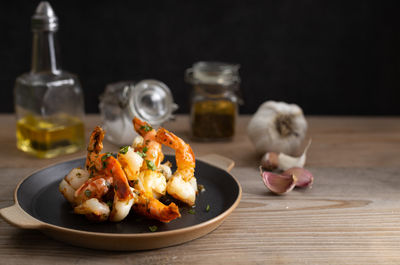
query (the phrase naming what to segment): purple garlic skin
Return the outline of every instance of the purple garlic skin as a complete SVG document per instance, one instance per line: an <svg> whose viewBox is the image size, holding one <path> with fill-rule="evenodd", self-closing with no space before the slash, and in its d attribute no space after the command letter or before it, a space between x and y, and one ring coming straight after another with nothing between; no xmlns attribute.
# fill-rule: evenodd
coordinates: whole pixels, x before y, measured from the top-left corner
<svg viewBox="0 0 400 265"><path fill-rule="evenodd" d="M260 166L260 170L263 181L265 186L272 192L279 195L284 194L290 191L296 186L297 182L297 177L294 175L282 175L266 171L263 171L261 167Z"/></svg>
<svg viewBox="0 0 400 265"><path fill-rule="evenodd" d="M313 175L307 170L303 168L297 167L293 167L283 172L282 175L289 176L293 176L297 178L297 181L296 186L299 187L311 187L313 183Z"/></svg>

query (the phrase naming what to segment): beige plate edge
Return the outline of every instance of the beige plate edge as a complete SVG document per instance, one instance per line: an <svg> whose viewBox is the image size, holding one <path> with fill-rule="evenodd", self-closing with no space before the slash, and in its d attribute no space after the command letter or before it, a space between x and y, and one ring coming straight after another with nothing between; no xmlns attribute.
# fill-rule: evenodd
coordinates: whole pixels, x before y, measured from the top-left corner
<svg viewBox="0 0 400 265"><path fill-rule="evenodd" d="M224 170L230 175L239 187L239 193L234 203L226 211L215 217L205 222L192 226L175 230L149 233L131 234L121 234L107 233L91 232L66 228L43 222L33 217L24 211L20 206L17 197L17 193L20 186L25 180L33 174L46 168L53 166L51 165L37 170L22 179L18 184L14 192L14 198L15 204L9 207L0 209L0 214L9 224L25 229L36 229L57 240L68 243L72 245L96 249L125 251L128 250L140 250L153 249L176 245L196 239L209 233L217 228L233 211L238 205L241 199L242 193L242 189L240 184L234 176L228 172L234 167L234 162L228 158L215 154L211 154L198 158L201 161ZM53 164L55 165L67 161L64 161ZM68 161L79 159L75 158Z"/></svg>

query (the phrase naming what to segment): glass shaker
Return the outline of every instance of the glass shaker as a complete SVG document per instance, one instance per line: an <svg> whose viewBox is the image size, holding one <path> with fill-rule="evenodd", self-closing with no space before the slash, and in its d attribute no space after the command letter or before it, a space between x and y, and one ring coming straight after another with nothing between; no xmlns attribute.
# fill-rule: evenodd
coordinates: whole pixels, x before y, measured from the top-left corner
<svg viewBox="0 0 400 265"><path fill-rule="evenodd" d="M220 62L197 62L190 68L186 70L185 77L186 82L193 86L191 101L190 121L191 125L191 134L193 139L202 141L225 140L229 140L234 136L236 119L237 119L239 98L237 95L239 89L240 79L238 72L240 66L236 64L231 64Z"/></svg>
<svg viewBox="0 0 400 265"><path fill-rule="evenodd" d="M76 76L60 69L57 43L55 35L58 29L58 20L53 10L48 2L40 2L32 18L33 43L31 72L20 75L16 80L14 90L15 109L17 120L17 148L41 158L48 158L74 152L84 147L84 127L83 123L84 109L84 100L80 84Z"/></svg>
<svg viewBox="0 0 400 265"><path fill-rule="evenodd" d="M100 102L99 107L102 120L103 126L106 131L106 139L115 144L120 146L125 145L131 145L136 135L132 122L133 118L137 117L147 122L156 128L166 121L173 118L172 114L178 107L173 100L172 94L167 85L159 81L150 79L148 80L143 80L137 83L130 81L125 81L114 83L107 85L105 91L100 97Z"/></svg>

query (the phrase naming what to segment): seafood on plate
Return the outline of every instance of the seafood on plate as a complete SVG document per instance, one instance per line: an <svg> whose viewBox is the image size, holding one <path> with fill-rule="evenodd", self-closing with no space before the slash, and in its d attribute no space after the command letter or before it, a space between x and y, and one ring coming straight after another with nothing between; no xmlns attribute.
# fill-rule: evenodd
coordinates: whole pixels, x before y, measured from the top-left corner
<svg viewBox="0 0 400 265"><path fill-rule="evenodd" d="M102 142L105 134L104 130L98 126L92 131L87 150L87 156L84 169L74 168L66 175L59 185L59 190L70 203L74 209L74 213L84 215L90 220L99 222L108 220L114 222L118 222L124 219L131 210L136 214L167 223L181 216L177 205L172 202L167 206L158 199L167 194L188 205L193 206L198 192L196 179L194 175L195 165L195 157L191 147L176 135L161 127L157 130L145 122L135 117L133 121L134 128L138 134L131 146L122 146L116 157L110 153L101 153L103 146ZM164 157L162 150L162 144L174 149L177 168L173 174L170 161L163 163Z"/></svg>
<svg viewBox="0 0 400 265"><path fill-rule="evenodd" d="M187 144L181 139L172 133L163 128L161 128L157 131L156 140L170 147L175 150L175 156L177 167L177 169L172 175L168 181L167 188L167 192L172 196L177 199L186 203L191 206L193 206L195 202L195 198L198 191L197 188L197 182L194 176L195 162L195 157L191 147Z"/></svg>

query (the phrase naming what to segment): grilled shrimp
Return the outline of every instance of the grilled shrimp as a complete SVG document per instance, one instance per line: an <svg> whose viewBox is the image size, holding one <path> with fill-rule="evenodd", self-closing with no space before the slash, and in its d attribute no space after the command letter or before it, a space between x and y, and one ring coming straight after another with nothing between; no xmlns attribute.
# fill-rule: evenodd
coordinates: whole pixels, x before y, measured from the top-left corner
<svg viewBox="0 0 400 265"><path fill-rule="evenodd" d="M109 206L106 203L102 202L95 198L90 198L92 199L87 200L74 208L74 212L78 214L82 214L86 216L88 220L96 221L98 222L105 221L108 219L110 212Z"/></svg>
<svg viewBox="0 0 400 265"><path fill-rule="evenodd" d="M96 126L91 135L90 138L87 150L88 151L85 166L86 169L90 174L92 177L96 172L96 170L94 164L100 153L103 148L103 146L102 142L104 138L105 133L103 129L101 127L97 126Z"/></svg>
<svg viewBox="0 0 400 265"><path fill-rule="evenodd" d="M162 152L162 147L160 143L156 141L156 134L157 134L156 130L147 123L135 117L133 120L133 124L136 131L139 135L143 137L143 140L141 141L136 140L134 144L136 145L135 150L141 152L145 155L145 160L142 168L146 169L147 168L151 169L158 168L160 164L163 160L164 156Z"/></svg>
<svg viewBox="0 0 400 265"><path fill-rule="evenodd" d="M91 178L90 178L85 182L75 191L74 196L74 201L76 205L82 204L84 202L89 199L93 198L100 199L109 192L113 182L113 178L111 176L99 175L98 176Z"/></svg>
<svg viewBox="0 0 400 265"><path fill-rule="evenodd" d="M74 208L74 213L83 214L90 220L97 221L103 221L108 219L110 211L109 206L100 200L108 192L112 182L112 178L98 175L94 176L95 172L94 163L102 149L102 141L104 137L104 132L100 127L96 127L91 136L88 148L88 153L85 165L86 170L75 168L62 180L59 186L59 190Z"/></svg>
<svg viewBox="0 0 400 265"><path fill-rule="evenodd" d="M59 188L64 197L74 206L74 212L78 214L84 214L89 220L102 221L108 220L117 222L122 220L128 215L131 208L137 213L162 222L167 222L180 217L179 208L173 203L167 206L160 202L158 198L166 193L167 185L166 176L171 177L170 165L159 166L164 157L160 144L157 139L157 132L146 123L134 118L133 124L140 136L134 145L135 149L128 147L118 153L118 160L109 153L100 153L103 147L102 142L105 133L102 128L97 126L91 134L85 166L86 170L80 169L73 169L61 182ZM179 166L177 171L184 175L191 170L179 170ZM111 199L113 202L110 210Z"/></svg>
<svg viewBox="0 0 400 265"><path fill-rule="evenodd" d="M152 197L149 197L141 195L138 196L138 200L132 207L135 212L141 215L145 216L149 218L158 220L162 222L167 223L181 216L178 207L175 203L171 203L167 206L162 203L158 200Z"/></svg>
<svg viewBox="0 0 400 265"><path fill-rule="evenodd" d="M143 179L140 178L140 171L144 161L142 157L136 152L134 152L133 148L132 148L128 146L127 147L123 147L118 154L118 160L120 163L128 179L132 184L133 187L141 191L144 191L143 183Z"/></svg>
<svg viewBox="0 0 400 265"><path fill-rule="evenodd" d="M119 152L117 161L110 153L100 154L102 141L104 133L100 127L96 127L92 134L90 143L89 143L87 164L89 165L88 169L93 177L93 182L97 179L106 179L106 187L113 188L114 194L113 205L109 217L109 221L120 221L126 217L132 207L139 214L144 215L150 218L159 220L164 222L168 222L180 216L178 207L173 204L166 206L153 197L153 189L161 193L162 190L157 189L152 185L155 181L151 181L148 176L141 176L140 170L143 165L143 158L131 148L127 148L126 152ZM144 152L143 148L147 145L146 160L149 150L157 150L157 146L153 136L143 133L143 138L147 140L140 151ZM163 159L163 155L160 148L157 152L157 156L151 156L151 158L159 159ZM89 197L87 198L96 196L96 192L92 193L82 191L84 193L88 193ZM132 189L129 185L128 180L135 184ZM93 213L89 214L85 213L88 218L92 217ZM99 187L98 193L105 187ZM89 183L91 179L87 181Z"/></svg>
<svg viewBox="0 0 400 265"><path fill-rule="evenodd" d="M111 213L109 210L109 220L115 222L121 221L128 215L135 198L129 184L124 172L119 162L113 156L106 154L100 154L94 162L96 169L101 164L103 168L96 173L96 176L85 182L75 193L75 197L78 205L74 210L75 213L81 214L85 214L88 219L102 221L106 216L105 211L101 209L109 206L100 200L109 193L113 189L114 195ZM92 201L90 204L87 203L88 199ZM98 201L93 203L93 199Z"/></svg>
<svg viewBox="0 0 400 265"><path fill-rule="evenodd" d="M164 175L160 172L147 169L148 170L143 170L140 174L140 179L144 180L143 181L144 192L147 197L152 197L156 199L158 199L162 196L166 194L166 189L167 183Z"/></svg>
<svg viewBox="0 0 400 265"><path fill-rule="evenodd" d="M161 143L175 150L175 154L177 169L169 180L167 186L167 193L175 198L184 202L191 206L194 205L197 191L197 182L195 177L194 177L195 159L193 152L190 146L181 139L174 134L163 128L159 128L156 135L156 140Z"/></svg>
<svg viewBox="0 0 400 265"><path fill-rule="evenodd" d="M80 214L85 214L88 219L98 221L102 221L108 218L111 222L118 222L124 219L128 214L135 200L132 190L129 186L127 178L118 161L112 156L107 157L107 154L101 154L94 163L97 165L100 160L103 165L101 172L97 172L98 175L88 180L75 192L75 196L78 206L74 208L74 212ZM100 200L112 190L114 193L114 197L112 206L112 210L105 211L104 208L110 206Z"/></svg>
<svg viewBox="0 0 400 265"><path fill-rule="evenodd" d="M167 181L172 177L172 173L171 166L172 166L171 162L167 161L166 162L160 165L158 169L158 171L162 173L163 174Z"/></svg>
<svg viewBox="0 0 400 265"><path fill-rule="evenodd" d="M91 220L102 221L108 218L111 221L120 221L127 216L134 201L133 193L129 185L126 175L117 159L113 157L110 153L100 154L102 147L102 141L104 137L104 132L102 128L97 126L92 133L88 147L88 152L85 166L90 176L74 193L73 200L73 205L77 205L74 209L75 213L84 214ZM111 213L108 205L101 200L112 191L114 192L114 198ZM108 207L108 212L104 209ZM67 195L71 198L70 194Z"/></svg>
<svg viewBox="0 0 400 265"><path fill-rule="evenodd" d="M110 156L105 159L99 159L103 160L103 165L105 162L105 174L113 176L114 198L112 210L110 214L110 220L115 222L123 220L129 213L131 207L134 202L134 198L133 193L129 185L128 180L122 168L120 162L112 156Z"/></svg>
<svg viewBox="0 0 400 265"><path fill-rule="evenodd" d="M77 203L74 196L76 190L84 183L89 179L89 174L86 170L75 168L69 172L61 182L59 185L59 190L64 196L72 205L76 205Z"/></svg>
<svg viewBox="0 0 400 265"><path fill-rule="evenodd" d="M108 205L100 200L109 190L110 185L109 181L113 182L111 177L107 179L101 176L89 178L89 173L85 170L75 168L62 180L59 186L59 189L64 196L74 207L74 213L83 214L90 220L95 221L103 221L109 218L110 209Z"/></svg>
<svg viewBox="0 0 400 265"><path fill-rule="evenodd" d="M157 199L166 194L166 179L164 175L160 172L148 169L140 170L144 159L136 152L134 152L132 148L128 147L123 147L118 155L118 160L121 164L132 187L133 187L137 190L142 192L148 196L152 196Z"/></svg>

